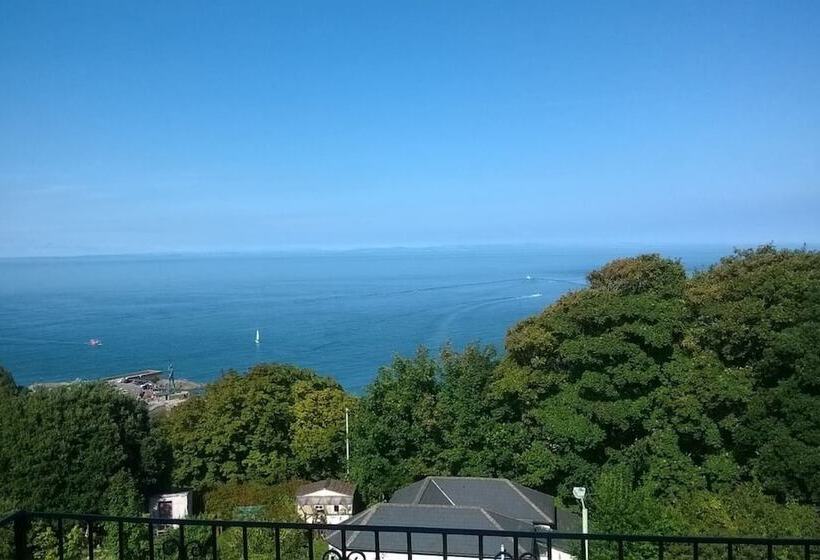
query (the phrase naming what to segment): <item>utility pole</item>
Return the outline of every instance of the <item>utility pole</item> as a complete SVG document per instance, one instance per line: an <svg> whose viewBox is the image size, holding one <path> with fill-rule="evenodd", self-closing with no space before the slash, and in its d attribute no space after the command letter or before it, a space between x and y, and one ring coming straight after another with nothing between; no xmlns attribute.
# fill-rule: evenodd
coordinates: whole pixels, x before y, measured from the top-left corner
<svg viewBox="0 0 820 560"><path fill-rule="evenodd" d="M345 433L346 455L346 473L349 477L350 471L350 451L349 428L349 408L345 407Z"/></svg>

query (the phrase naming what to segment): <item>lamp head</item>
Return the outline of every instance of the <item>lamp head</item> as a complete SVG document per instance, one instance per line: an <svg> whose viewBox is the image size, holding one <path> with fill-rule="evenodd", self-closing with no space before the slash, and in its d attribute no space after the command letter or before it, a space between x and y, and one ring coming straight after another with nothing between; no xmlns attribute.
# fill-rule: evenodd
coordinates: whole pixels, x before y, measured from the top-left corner
<svg viewBox="0 0 820 560"><path fill-rule="evenodd" d="M586 488L584 487L574 487L573 490L573 495L576 499L581 500L585 499L586 492Z"/></svg>

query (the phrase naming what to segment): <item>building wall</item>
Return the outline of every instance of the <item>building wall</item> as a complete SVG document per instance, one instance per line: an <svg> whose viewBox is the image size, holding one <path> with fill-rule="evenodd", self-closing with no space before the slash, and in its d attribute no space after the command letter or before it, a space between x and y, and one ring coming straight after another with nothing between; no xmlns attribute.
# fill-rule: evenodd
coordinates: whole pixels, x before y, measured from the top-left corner
<svg viewBox="0 0 820 560"><path fill-rule="evenodd" d="M306 495L307 497L316 498L328 498L327 502L320 502L324 509L321 511L317 511L313 504L300 505L297 501L297 513L300 518L312 523L318 522L322 514L324 515L324 522L331 524L337 524L349 519L354 512L352 503L348 505L344 504L338 504L338 511L334 511L334 504L331 502L340 498L347 498L352 501L351 497L325 489Z"/></svg>
<svg viewBox="0 0 820 560"><path fill-rule="evenodd" d="M339 512L334 511L334 505L323 504L324 508L323 512L316 511L313 505L297 506L297 512L300 518L305 520L309 523L315 523L319 522L320 513L324 513L324 522L331 524L335 524L340 523L350 518L353 512L352 506L339 505Z"/></svg>

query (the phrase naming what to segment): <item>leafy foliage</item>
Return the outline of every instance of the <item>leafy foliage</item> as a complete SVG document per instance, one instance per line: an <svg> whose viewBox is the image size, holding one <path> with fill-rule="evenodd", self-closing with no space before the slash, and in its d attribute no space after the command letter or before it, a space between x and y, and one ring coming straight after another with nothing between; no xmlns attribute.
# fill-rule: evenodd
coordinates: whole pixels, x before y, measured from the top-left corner
<svg viewBox="0 0 820 560"><path fill-rule="evenodd" d="M381 368L375 381L367 390L360 404L354 425L353 436L356 445L351 467L352 476L362 484L364 498L371 500L381 499L397 488L429 473L433 469L439 438L435 420L435 410L438 387L438 365L423 348L414 359L396 357L391 365Z"/></svg>
<svg viewBox="0 0 820 560"><path fill-rule="evenodd" d="M94 383L12 393L6 392L0 399L0 467L4 468L0 481L0 494L20 508L35 510L67 510L93 512L135 513L141 510L142 498L161 479L165 465L160 461L148 461L147 457L157 458L158 454L144 452L158 445L144 405L101 383Z"/></svg>
<svg viewBox="0 0 820 560"><path fill-rule="evenodd" d="M226 482L258 481L265 483L281 482L295 476L311 477L340 473L343 458L336 453L344 443L344 408L353 402L335 381L317 376L311 371L286 365L261 364L254 367L244 376L231 371L208 388L203 396L193 398L176 409L163 422L164 432L173 452L173 479L176 484L197 488L207 488ZM312 432L320 424L323 429Z"/></svg>
<svg viewBox="0 0 820 560"><path fill-rule="evenodd" d="M253 482L247 483L230 483L218 486L206 492L203 497L204 507L208 514L220 519L232 519L237 517L237 508L249 506L262 506L262 519L282 521L299 521L295 506L296 489L304 482L296 480L271 486Z"/></svg>
<svg viewBox="0 0 820 560"><path fill-rule="evenodd" d="M309 478L326 478L338 476L345 471L345 443L343 435L345 428L345 410L352 410L355 416L356 400L335 383L317 383L313 380L295 382L293 387L294 401L293 408L293 421L291 425L290 444L297 475Z"/></svg>
<svg viewBox="0 0 820 560"><path fill-rule="evenodd" d="M782 500L786 498L820 504L820 253L807 251L780 251L768 246L754 251L739 252L694 278L688 290L688 297L697 314L691 336L694 343L715 353L724 364L748 369L753 389L746 413L735 430L734 456L767 490Z"/></svg>

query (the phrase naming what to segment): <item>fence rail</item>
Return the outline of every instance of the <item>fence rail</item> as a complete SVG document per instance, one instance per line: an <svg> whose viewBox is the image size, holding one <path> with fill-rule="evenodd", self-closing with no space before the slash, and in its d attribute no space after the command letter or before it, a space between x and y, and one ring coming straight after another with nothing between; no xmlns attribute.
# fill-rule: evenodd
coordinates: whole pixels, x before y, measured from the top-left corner
<svg viewBox="0 0 820 560"><path fill-rule="evenodd" d="M277 522L245 520L177 519L22 511L0 515L0 539L6 538L7 543L0 542L0 560L233 560L478 560L805 560L820 559L820 538L787 538L605 534L586 534L551 531L518 531L433 527Z"/></svg>

